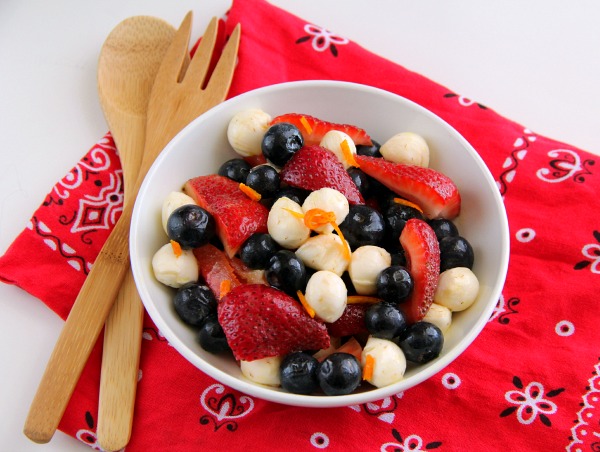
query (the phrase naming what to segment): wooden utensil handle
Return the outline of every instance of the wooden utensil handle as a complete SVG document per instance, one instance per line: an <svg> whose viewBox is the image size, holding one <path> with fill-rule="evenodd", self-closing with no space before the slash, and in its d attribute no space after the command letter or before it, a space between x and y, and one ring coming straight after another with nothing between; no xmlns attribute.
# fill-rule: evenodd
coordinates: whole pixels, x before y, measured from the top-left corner
<svg viewBox="0 0 600 452"><path fill-rule="evenodd" d="M117 295L129 264L129 250L128 241L133 202L125 205L118 222L104 245L83 285L67 319L52 353L41 381L31 405L24 429L24 434L34 442L43 443L50 441L61 419L83 369Z"/></svg>
<svg viewBox="0 0 600 452"><path fill-rule="evenodd" d="M143 323L144 308L138 293L131 269L126 275L115 303L108 317L105 330L101 376L97 433L98 441L105 450L120 450L126 446L130 438L137 385Z"/></svg>

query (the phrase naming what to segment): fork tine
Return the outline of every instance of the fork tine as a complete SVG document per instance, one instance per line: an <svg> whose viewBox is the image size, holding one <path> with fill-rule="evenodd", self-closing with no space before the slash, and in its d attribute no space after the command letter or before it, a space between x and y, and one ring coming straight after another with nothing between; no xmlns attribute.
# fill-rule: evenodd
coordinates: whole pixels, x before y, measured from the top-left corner
<svg viewBox="0 0 600 452"><path fill-rule="evenodd" d="M192 83L198 86L203 86L207 75L214 50L217 37L218 21L216 17L213 17L210 22L205 31L193 57L188 67L184 76L185 83Z"/></svg>
<svg viewBox="0 0 600 452"><path fill-rule="evenodd" d="M161 83L168 82L178 82L182 77L187 65L189 54L189 42L193 15L192 11L188 11L174 37L172 42L168 49L160 66L155 81L155 85L159 80Z"/></svg>
<svg viewBox="0 0 600 452"><path fill-rule="evenodd" d="M214 93L221 96L215 103L223 101L226 97L233 79L234 69L237 62L237 55L239 46L241 30L241 24L238 23L226 44L208 83L206 89L206 93Z"/></svg>

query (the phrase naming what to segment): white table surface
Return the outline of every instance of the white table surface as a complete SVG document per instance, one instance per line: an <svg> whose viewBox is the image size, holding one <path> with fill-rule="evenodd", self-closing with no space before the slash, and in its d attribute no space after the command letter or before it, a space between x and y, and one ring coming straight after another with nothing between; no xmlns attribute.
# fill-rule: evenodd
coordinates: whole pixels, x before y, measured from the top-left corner
<svg viewBox="0 0 600 452"><path fill-rule="evenodd" d="M366 2L362 0L271 0L275 4L311 22L356 41L364 47L401 64L491 108L536 132L600 155L600 57L600 29L597 22L600 12L600 3L590 0L575 3L556 0L522 2L511 0L495 4L473 0L455 2L390 0ZM195 10L194 38L198 37L212 15L222 16L231 3L227 0L132 1L122 0L84 1L2 0L0 10L0 254L6 250L48 191L108 129L96 96L96 60L103 41L116 24L131 15L156 15L177 26L187 10ZM30 404L63 322L40 302L16 287L0 284L0 451L82 451L90 448L58 431L48 445L35 445L21 433Z"/></svg>

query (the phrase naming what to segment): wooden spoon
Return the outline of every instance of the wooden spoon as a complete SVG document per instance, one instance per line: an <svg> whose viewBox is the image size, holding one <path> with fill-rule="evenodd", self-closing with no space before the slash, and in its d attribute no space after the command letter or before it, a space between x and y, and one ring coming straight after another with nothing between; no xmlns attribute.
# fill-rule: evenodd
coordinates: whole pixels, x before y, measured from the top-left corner
<svg viewBox="0 0 600 452"><path fill-rule="evenodd" d="M137 179L145 145L146 115L149 96L157 71L174 34L174 28L163 20L145 16L138 16L126 20L117 25L107 38L100 55L98 73L98 91L104 113L120 154L125 184L125 203L133 203L138 186ZM107 328L102 372L98 432L101 443L106 450L118 450L128 443L137 381L143 309L129 271L129 284L124 284ZM117 290L104 292L105 303L75 303L56 345L32 404L24 428L24 433L35 442L44 443L49 441L57 428L92 348L103 325L116 294ZM109 261L117 264L128 256L110 256ZM118 279L118 273L109 266L104 271ZM123 226L128 228L129 222L123 220ZM130 209L123 209L125 218Z"/></svg>
<svg viewBox="0 0 600 452"><path fill-rule="evenodd" d="M147 107L150 94L158 68L173 38L175 30L171 25L159 19L146 16L137 16L125 20L116 26L107 38L101 51L98 66L98 93L107 123L117 146L122 164L125 183L125 202L135 202L134 186L137 179L145 144ZM144 309L136 289L130 268L123 282L119 293L105 325L97 432L98 442L106 450L121 450L130 440L138 376Z"/></svg>

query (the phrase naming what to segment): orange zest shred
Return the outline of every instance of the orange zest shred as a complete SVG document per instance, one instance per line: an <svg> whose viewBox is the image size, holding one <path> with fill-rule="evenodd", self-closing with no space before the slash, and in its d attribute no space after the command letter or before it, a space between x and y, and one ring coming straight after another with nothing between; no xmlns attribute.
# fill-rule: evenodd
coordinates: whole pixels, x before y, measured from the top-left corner
<svg viewBox="0 0 600 452"><path fill-rule="evenodd" d="M356 160L353 153L351 152L347 139L344 139L340 144L341 149L344 157L348 164L354 167L360 167L360 166Z"/></svg>
<svg viewBox="0 0 600 452"><path fill-rule="evenodd" d="M304 217L304 215L302 212L298 212L291 209L285 208L282 209L287 211L295 217L301 219L305 218Z"/></svg>
<svg viewBox="0 0 600 452"><path fill-rule="evenodd" d="M350 260L351 258L351 254L350 247L344 236L342 232L335 221L334 221L330 223L340 238L341 239L344 251L344 255L345 259Z"/></svg>
<svg viewBox="0 0 600 452"><path fill-rule="evenodd" d="M231 289L231 281L227 279L225 279L220 282L219 293L219 298L223 298Z"/></svg>
<svg viewBox="0 0 600 452"><path fill-rule="evenodd" d="M173 240L170 240L170 243L172 247L174 253L176 257L180 257L182 254L182 250L181 245L177 242Z"/></svg>
<svg viewBox="0 0 600 452"><path fill-rule="evenodd" d="M303 293L299 290L298 289L297 294L297 295L302 305L311 318L314 318L316 314L314 310L308 303Z"/></svg>
<svg viewBox="0 0 600 452"><path fill-rule="evenodd" d="M398 198L397 197L393 198L393 200L395 203L404 205L410 207L414 208L420 212L423 213L423 211L418 205L407 200L402 198Z"/></svg>
<svg viewBox="0 0 600 452"><path fill-rule="evenodd" d="M306 118L305 116L301 116L300 121L303 126L305 129L308 135L312 134L312 128L309 122Z"/></svg>
<svg viewBox="0 0 600 452"><path fill-rule="evenodd" d="M360 295L351 295L347 297L347 304L374 304L378 303L382 301L382 299L376 297Z"/></svg>
<svg viewBox="0 0 600 452"><path fill-rule="evenodd" d="M250 187L243 183L239 183L239 189L247 196L252 200L255 201L260 201L261 199L261 195L256 191Z"/></svg>
<svg viewBox="0 0 600 452"><path fill-rule="evenodd" d="M335 223L336 218L334 212L328 212L324 210L318 208L314 208L309 210L305 212L304 217L304 222L307 227L312 230L316 229L327 224Z"/></svg>
<svg viewBox="0 0 600 452"><path fill-rule="evenodd" d="M373 372L375 363L375 359L372 355L368 354L367 354L365 358L365 365L363 369L363 374L362 376L363 380L371 380L373 376Z"/></svg>

